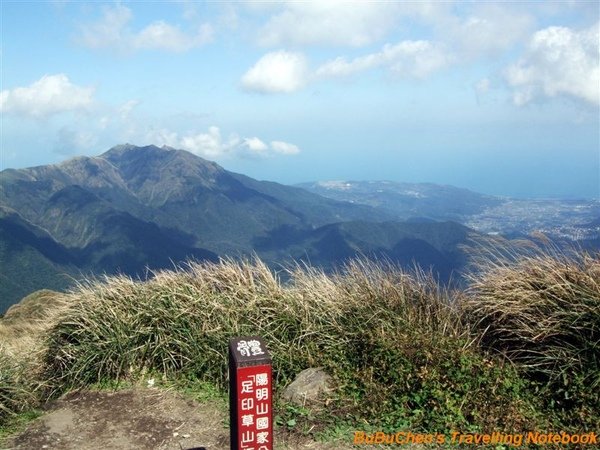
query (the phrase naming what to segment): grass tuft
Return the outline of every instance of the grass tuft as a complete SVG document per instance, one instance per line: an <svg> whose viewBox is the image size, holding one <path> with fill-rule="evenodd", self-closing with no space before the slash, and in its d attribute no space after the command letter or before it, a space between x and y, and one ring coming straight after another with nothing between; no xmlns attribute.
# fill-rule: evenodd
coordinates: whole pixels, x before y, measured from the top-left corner
<svg viewBox="0 0 600 450"><path fill-rule="evenodd" d="M298 265L287 269L285 284L261 260L224 260L219 263L189 263L175 270L157 272L150 280L141 282L121 275L86 281L58 300L56 306L38 318L30 332L32 349L29 359L19 359L19 340L13 340L0 355L0 398L11 415L36 402L73 389L87 386L139 381L151 376L161 385L184 386L192 391L211 386L222 393L227 384L227 342L234 336L258 334L264 338L273 357L276 390L282 390L302 369L323 366L336 383L323 409L309 412L279 402L278 417L284 427L327 433L322 424L329 424L334 428L351 426L374 430L428 432L557 429L579 431L599 423L599 400L600 261L589 255L529 254L487 259L474 270L468 290L454 290L440 286L431 274L418 270L408 272L383 261L354 260L330 275L314 267ZM26 337L26 326L0 321L0 336L7 336L18 327Z"/></svg>
<svg viewBox="0 0 600 450"><path fill-rule="evenodd" d="M561 413L562 418L574 425L597 425L600 397L600 258L584 253L566 255L556 253L552 255L536 254L522 257L515 263L488 260L472 278L465 310L470 322L479 333L481 346L503 355L518 365L520 371L539 384L542 399L546 399L552 409Z"/></svg>

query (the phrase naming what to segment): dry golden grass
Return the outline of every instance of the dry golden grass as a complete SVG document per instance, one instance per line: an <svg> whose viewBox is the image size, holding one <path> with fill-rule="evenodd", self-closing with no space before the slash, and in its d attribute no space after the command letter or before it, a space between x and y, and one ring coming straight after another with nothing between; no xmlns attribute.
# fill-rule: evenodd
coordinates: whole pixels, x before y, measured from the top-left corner
<svg viewBox="0 0 600 450"><path fill-rule="evenodd" d="M449 293L439 288L432 278L422 273L408 274L390 266L364 261L353 261L338 273L329 276L315 268L297 266L287 271L291 281L283 285L262 261L243 261L223 260L219 264L191 263L179 270L158 272L150 281L138 282L125 277L113 277L80 285L72 298L72 305L50 336L49 364L52 376L58 377L60 385L87 383L106 377L123 378L138 370L156 370L166 375L184 372L224 384L228 340L233 336L259 334L269 343L280 376L286 380L304 367L324 362L324 355L339 354L375 330L380 333L396 330L403 326L417 327L427 334L436 335L441 333L456 336L466 334Z"/></svg>
<svg viewBox="0 0 600 450"><path fill-rule="evenodd" d="M557 372L557 367L569 368L582 367L591 362L585 358L597 354L600 343L600 258L581 253L578 257L537 255L523 257L516 263L488 262L471 280L468 300L464 305L472 322L482 333L482 343L533 369L546 372L550 376L558 376L562 370Z"/></svg>
<svg viewBox="0 0 600 450"><path fill-rule="evenodd" d="M146 282L119 275L80 283L71 293L53 297L54 305L37 314L24 314L29 323L18 322L18 308L0 323L0 338L6 341L0 354L0 389L16 409L20 398L9 388L25 381L23 367L29 367L48 397L69 389L109 380L135 379L150 372L168 378L189 378L226 386L228 339L238 335L262 335L273 357L277 386L283 386L305 367L323 366L333 373L345 398L338 403L340 410L374 419L385 415L383 423L433 427L458 426L498 426L530 423L524 382L498 358L490 359L481 349L491 349L508 357L528 374L543 375L551 381L576 373L578 389L598 387L600 311L600 263L597 257L540 253L529 245L521 255L509 246L482 256L465 292L441 287L431 275L418 270L409 273L385 262L354 260L332 275L315 268L298 265L287 269L284 283L260 260L244 261L224 260L219 263L189 263L175 270L157 272ZM588 407L595 398L586 399L578 411L590 418L598 417ZM494 410L494 418L487 417L486 412ZM30 359L18 357L27 353Z"/></svg>
<svg viewBox="0 0 600 450"><path fill-rule="evenodd" d="M69 304L68 297L60 293L48 290L41 290L33 293L26 297L19 303L11 307L0 321L0 347L5 354L13 358L19 359L30 355L43 347L43 341L46 337L49 329L56 324Z"/></svg>
<svg viewBox="0 0 600 450"><path fill-rule="evenodd" d="M46 350L45 340L49 331L61 318L68 306L67 296L53 291L43 290L31 294L25 298L18 304L11 307L0 321L0 420L34 405L39 401L39 394L45 384L41 376L43 356Z"/></svg>
<svg viewBox="0 0 600 450"><path fill-rule="evenodd" d="M541 403L558 416L564 426L584 428L597 425L599 420L600 388L600 259L598 254L593 255L579 251L562 252L554 248L543 248L529 245L526 249L510 250L502 257L488 258L481 261L477 271L471 277L467 299L463 304L465 319L470 323L482 348L501 354L517 365L521 373L538 384Z"/></svg>

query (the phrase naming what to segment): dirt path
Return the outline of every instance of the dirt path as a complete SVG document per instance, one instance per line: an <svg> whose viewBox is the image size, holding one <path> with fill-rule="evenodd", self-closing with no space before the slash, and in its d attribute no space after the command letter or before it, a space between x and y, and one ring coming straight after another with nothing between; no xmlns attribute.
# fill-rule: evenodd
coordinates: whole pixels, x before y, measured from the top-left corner
<svg viewBox="0 0 600 450"><path fill-rule="evenodd" d="M31 423L25 431L9 439L0 448L25 450L42 449L71 450L94 450L103 449L126 450L183 450L203 447L207 450L229 449L229 431L226 425L227 413L225 405L216 401L200 404L173 392L141 388L110 392L85 391L71 393L49 404L43 416ZM295 439L291 442L288 434L276 433L276 449L305 449L342 450L353 448L342 442L325 443Z"/></svg>

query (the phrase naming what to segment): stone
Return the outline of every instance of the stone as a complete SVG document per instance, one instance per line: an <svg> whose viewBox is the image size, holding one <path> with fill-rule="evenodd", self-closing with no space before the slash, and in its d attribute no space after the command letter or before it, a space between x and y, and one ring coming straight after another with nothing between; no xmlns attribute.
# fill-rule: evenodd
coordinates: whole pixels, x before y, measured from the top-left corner
<svg viewBox="0 0 600 450"><path fill-rule="evenodd" d="M324 369L320 367L318 368L309 368L304 370L297 376L295 380L284 389L282 393L282 398L297 405L302 406L319 403L323 395L331 391L332 377L322 370Z"/></svg>

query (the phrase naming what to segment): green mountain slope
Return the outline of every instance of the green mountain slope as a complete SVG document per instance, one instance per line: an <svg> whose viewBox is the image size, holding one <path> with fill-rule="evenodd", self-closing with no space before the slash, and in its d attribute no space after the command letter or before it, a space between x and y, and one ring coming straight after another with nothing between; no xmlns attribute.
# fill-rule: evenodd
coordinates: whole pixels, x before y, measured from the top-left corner
<svg viewBox="0 0 600 450"><path fill-rule="evenodd" d="M60 289L69 282L59 274L100 273L123 273L143 276L148 270L169 267L186 259L215 260L220 256L237 256L255 253L273 264L291 260L308 260L329 269L349 258L361 254L384 257L408 266L417 261L425 267L434 266L444 278L461 267L464 257L457 248L468 236L468 230L455 224L425 223L392 223L395 213L368 205L359 205L323 197L300 188L257 180L227 171L215 163L205 160L185 151L153 146L139 147L127 144L114 147L97 157L77 157L59 164L16 170L6 170L0 173L0 206L5 212L0 244L0 263L3 269L3 296L5 306L34 290L45 288ZM35 268L36 277L30 277L31 268Z"/></svg>
<svg viewBox="0 0 600 450"><path fill-rule="evenodd" d="M9 306L15 303L28 294L43 287L60 291L70 285L79 272L73 257L68 250L56 242L43 230L29 223L23 219L15 212L0 208L0 313L4 312Z"/></svg>
<svg viewBox="0 0 600 450"><path fill-rule="evenodd" d="M412 269L417 262L424 269L431 269L444 281L457 276L467 261L467 256L461 246L478 234L459 224L451 222L414 223L408 222L389 222L377 223L360 221L331 224L312 230L282 227L264 236L259 237L254 241L259 254L272 261L283 261L287 260L304 261L327 268L334 268L347 260L361 255L384 259Z"/></svg>

